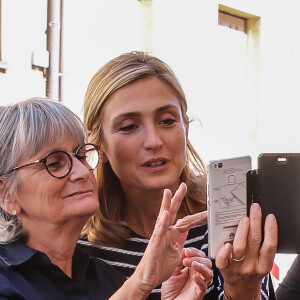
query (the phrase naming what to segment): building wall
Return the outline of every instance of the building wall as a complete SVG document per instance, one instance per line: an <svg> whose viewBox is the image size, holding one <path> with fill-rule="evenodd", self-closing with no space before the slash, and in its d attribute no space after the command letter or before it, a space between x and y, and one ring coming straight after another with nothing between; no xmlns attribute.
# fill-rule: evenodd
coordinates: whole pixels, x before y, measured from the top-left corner
<svg viewBox="0 0 300 300"><path fill-rule="evenodd" d="M24 1L20 0L2 0L2 27L2 35L1 48L2 60L7 63L7 69L5 73L0 72L0 104L4 104L21 100L35 96L45 96L45 81L42 72L34 71L31 66L31 55L34 50L44 49L46 42L46 34L45 36L47 9L47 2L38 0L28 0Z"/></svg>
<svg viewBox="0 0 300 300"><path fill-rule="evenodd" d="M176 72L187 94L190 115L201 120L190 125L190 137L205 160L219 157L250 154L255 158L261 152L298 151L299 125L298 111L296 106L299 95L298 83L300 78L300 44L299 40L300 20L297 16L297 0L287 0L283 6L281 1L245 1L229 0L217 1L177 0L143 1L131 0L64 0L64 95L63 102L80 115L87 84L94 73L108 60L124 52L146 49L167 62ZM6 73L0 72L0 103L12 102L34 96L45 96L45 79L42 71L32 70L31 59L32 51L46 51L47 0L2 0L2 60L9 64ZM238 55L242 52L247 52L246 78L243 83L240 79L242 70L226 65L227 37L218 24L218 15L219 3L238 11L259 17L259 35L251 35L252 29L248 32L247 49L239 48L232 44L232 55Z"/></svg>

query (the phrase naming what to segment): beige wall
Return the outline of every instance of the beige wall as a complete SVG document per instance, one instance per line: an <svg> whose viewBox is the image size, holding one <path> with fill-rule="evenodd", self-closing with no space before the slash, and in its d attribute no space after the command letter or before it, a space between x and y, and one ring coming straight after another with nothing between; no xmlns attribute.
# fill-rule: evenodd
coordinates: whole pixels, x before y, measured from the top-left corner
<svg viewBox="0 0 300 300"><path fill-rule="evenodd" d="M2 60L6 62L8 67L5 73L0 73L0 104L13 102L35 96L45 96L45 82L41 72L34 71L31 67L31 54L33 50L37 50L44 47L46 40L45 30L47 13L46 10L47 1L33 0L28 0L24 1L20 0L2 0Z"/></svg>
<svg viewBox="0 0 300 300"><path fill-rule="evenodd" d="M165 61L174 69L183 85L189 101L189 114L202 120L202 127L198 122L191 124L190 137L205 161L223 156L251 154L255 160L257 153L271 151L299 152L298 133L299 123L297 103L300 95L298 84L300 77L300 19L296 17L298 0L288 0L284 2L277 0L260 1L168 0L155 0L151 6L148 1L126 0L65 0L65 46L64 103L80 114L86 87L91 76L108 60L124 52L146 48ZM31 69L31 54L33 50L46 50L47 0L2 0L2 49L3 59L9 64L6 73L0 73L0 104L35 96L45 96L45 82L41 72ZM238 76L230 74L230 67L225 73L222 60L223 54L224 37L218 25L218 8L220 4L260 18L259 35L248 35L247 61L245 87L240 91L241 85ZM232 91L237 99L241 99L240 103L232 101ZM147 16L147 5L150 12ZM233 81L228 80L232 75Z"/></svg>

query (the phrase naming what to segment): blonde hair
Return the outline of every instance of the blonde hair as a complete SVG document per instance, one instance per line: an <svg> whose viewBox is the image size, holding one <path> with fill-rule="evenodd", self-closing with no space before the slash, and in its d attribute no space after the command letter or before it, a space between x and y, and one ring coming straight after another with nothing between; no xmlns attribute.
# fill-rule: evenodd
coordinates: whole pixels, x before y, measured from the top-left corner
<svg viewBox="0 0 300 300"><path fill-rule="evenodd" d="M88 86L85 98L84 107L84 122L88 130L91 132L89 138L92 143L100 144L103 138L101 127L102 114L105 103L114 92L126 85L142 78L154 76L161 80L169 86L177 97L181 107L183 120L186 125L190 122L187 116L187 104L184 92L175 74L167 64L155 57L146 54L142 52L126 53L110 61L97 71L91 80ZM110 163L108 162L99 165L96 171L100 206L100 211L89 219L82 233L93 243L100 243L106 245L121 245L130 235L129 230L122 226L121 219L121 211L125 204L125 198L118 178L112 169ZM180 179L186 183L188 187L188 192L183 202L182 207L186 214L194 213L206 209L206 175L205 166L198 154L188 139L187 144L187 160Z"/></svg>
<svg viewBox="0 0 300 300"><path fill-rule="evenodd" d="M60 103L41 98L33 98L11 105L0 107L0 176L2 179L3 185L0 191L0 231L0 243L8 243L16 239L25 235L25 231L20 220L17 216L12 216L5 211L5 206L6 200L18 189L19 179L17 171L10 171L22 160L29 159L37 154L45 144L48 144L61 141L67 136L72 138L79 144L85 143L86 135L83 124L77 116L67 108Z"/></svg>

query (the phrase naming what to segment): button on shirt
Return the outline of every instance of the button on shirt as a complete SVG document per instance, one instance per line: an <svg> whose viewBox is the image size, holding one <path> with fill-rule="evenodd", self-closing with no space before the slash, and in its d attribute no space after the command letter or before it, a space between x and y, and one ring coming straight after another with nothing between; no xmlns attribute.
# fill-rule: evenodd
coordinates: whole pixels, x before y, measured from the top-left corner
<svg viewBox="0 0 300 300"><path fill-rule="evenodd" d="M16 241L8 244L0 245L0 299L57 300L64 300L68 299L73 300L92 300L107 299L125 282L125 277L119 272L108 265L100 259L92 258L83 250L76 248L73 257L72 278L68 277L59 267L52 263L45 253L35 250L27 246L22 241Z"/></svg>

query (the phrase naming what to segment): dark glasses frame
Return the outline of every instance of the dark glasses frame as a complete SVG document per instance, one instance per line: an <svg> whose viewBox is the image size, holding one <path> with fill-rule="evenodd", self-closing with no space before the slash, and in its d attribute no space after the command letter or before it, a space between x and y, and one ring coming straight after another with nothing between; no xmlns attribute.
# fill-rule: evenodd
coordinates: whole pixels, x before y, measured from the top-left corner
<svg viewBox="0 0 300 300"><path fill-rule="evenodd" d="M6 175L14 171L34 164L43 162L42 163L44 164L45 168L49 174L53 177L58 178L63 178L67 176L71 172L73 165L71 156L75 156L80 162L82 162L81 157L79 154L80 150L84 147L89 145L95 148L91 150L96 150L98 155L98 161L97 165L93 168L88 169L90 170L94 170L97 166L99 162L99 152L100 146L90 143L86 143L81 145L76 149L75 153L70 153L60 150L54 151L48 154L43 158L37 160L33 162L15 167L11 169L11 170L4 174L2 176ZM67 155L69 162L69 168L67 173L61 176L56 176L52 174L48 167L46 163L49 156L50 156L56 153L63 153Z"/></svg>

